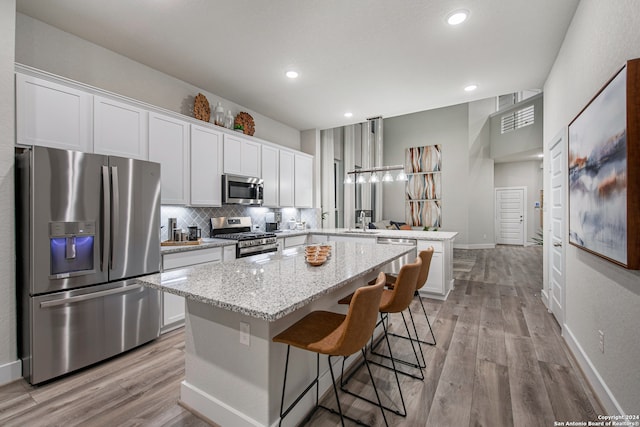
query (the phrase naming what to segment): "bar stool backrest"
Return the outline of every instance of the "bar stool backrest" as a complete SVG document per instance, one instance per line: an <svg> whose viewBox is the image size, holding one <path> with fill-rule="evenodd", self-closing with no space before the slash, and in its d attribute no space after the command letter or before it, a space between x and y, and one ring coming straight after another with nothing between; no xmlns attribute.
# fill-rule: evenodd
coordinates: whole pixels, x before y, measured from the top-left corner
<svg viewBox="0 0 640 427"><path fill-rule="evenodd" d="M418 256L414 263L403 265L400 270L395 283L393 290L386 290L392 294L391 299L384 299L379 309L380 312L395 313L401 312L407 308L411 302L415 293L417 280L422 264L422 259Z"/></svg>
<svg viewBox="0 0 640 427"><path fill-rule="evenodd" d="M372 336L375 327L382 294L386 278L384 273L380 273L376 281L375 285L361 287L356 290L350 303L348 312L344 321L340 326L322 341L324 348L321 349L321 353L337 356L348 356L361 350Z"/></svg>
<svg viewBox="0 0 640 427"><path fill-rule="evenodd" d="M433 246L427 249L419 252L419 256L422 261L422 266L420 272L418 276L416 290L421 289L427 281L430 265L433 256L434 250Z"/></svg>

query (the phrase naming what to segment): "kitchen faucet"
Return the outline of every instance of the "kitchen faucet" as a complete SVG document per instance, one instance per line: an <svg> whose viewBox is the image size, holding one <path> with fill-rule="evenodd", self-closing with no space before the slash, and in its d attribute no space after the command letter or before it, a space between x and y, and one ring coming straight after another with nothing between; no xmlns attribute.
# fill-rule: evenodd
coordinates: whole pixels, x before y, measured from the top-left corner
<svg viewBox="0 0 640 427"><path fill-rule="evenodd" d="M365 221L366 223L366 218L365 211L361 209L359 217L364 232L365 231L366 233L366 226Z"/></svg>

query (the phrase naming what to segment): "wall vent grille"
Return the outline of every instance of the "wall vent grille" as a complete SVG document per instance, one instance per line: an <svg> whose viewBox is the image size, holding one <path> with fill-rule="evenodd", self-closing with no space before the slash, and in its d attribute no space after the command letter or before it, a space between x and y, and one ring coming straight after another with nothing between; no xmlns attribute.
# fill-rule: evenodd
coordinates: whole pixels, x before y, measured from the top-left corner
<svg viewBox="0 0 640 427"><path fill-rule="evenodd" d="M531 105L524 108L508 114L506 114L501 117L501 133L504 134L523 127L534 124L534 105Z"/></svg>

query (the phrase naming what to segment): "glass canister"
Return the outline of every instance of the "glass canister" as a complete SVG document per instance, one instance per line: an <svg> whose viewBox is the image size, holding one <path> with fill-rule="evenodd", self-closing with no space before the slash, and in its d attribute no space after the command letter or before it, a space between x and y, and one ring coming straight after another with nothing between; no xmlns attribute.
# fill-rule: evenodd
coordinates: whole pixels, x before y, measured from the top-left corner
<svg viewBox="0 0 640 427"><path fill-rule="evenodd" d="M215 109L214 116L214 124L220 126L224 126L225 117L224 116L224 109L220 102L218 102Z"/></svg>
<svg viewBox="0 0 640 427"><path fill-rule="evenodd" d="M229 109L226 116L225 115L224 123L224 127L229 129L233 129L234 125L234 117Z"/></svg>

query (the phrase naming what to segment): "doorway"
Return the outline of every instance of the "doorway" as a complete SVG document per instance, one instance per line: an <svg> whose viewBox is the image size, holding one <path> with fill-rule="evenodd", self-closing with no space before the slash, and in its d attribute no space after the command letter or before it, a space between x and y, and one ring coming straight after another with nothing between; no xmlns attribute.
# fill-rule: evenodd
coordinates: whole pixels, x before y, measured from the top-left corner
<svg viewBox="0 0 640 427"><path fill-rule="evenodd" d="M496 235L496 244L520 245L524 246L526 239L526 219L525 202L527 195L527 191L526 187L501 187L495 189Z"/></svg>

